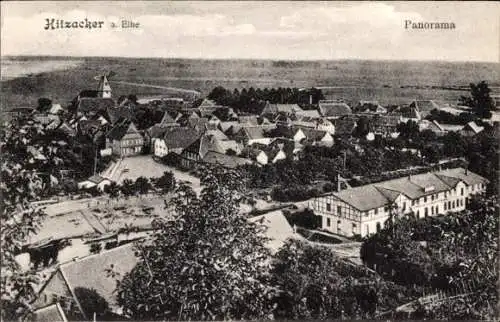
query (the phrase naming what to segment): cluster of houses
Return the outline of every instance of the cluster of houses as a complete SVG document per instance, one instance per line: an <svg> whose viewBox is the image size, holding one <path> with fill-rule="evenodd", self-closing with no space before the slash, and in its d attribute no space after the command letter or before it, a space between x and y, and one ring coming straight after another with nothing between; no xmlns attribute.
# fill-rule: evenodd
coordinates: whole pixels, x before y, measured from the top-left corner
<svg viewBox="0 0 500 322"><path fill-rule="evenodd" d="M411 104L389 111L376 101L360 101L356 106L352 107L342 100L320 100L317 109L305 110L296 104L272 104L267 102L259 115L238 115L232 108L218 105L209 99L204 99L199 106L193 108L180 99L147 100L143 103L163 106L163 116L160 122L142 130L138 126L134 112L141 100L133 102L128 97L117 103L112 97L112 91L106 75L102 75L96 91L82 91L73 101L73 113L71 118L63 120L60 114L65 111L59 104L55 104L45 113L36 113L36 119L48 128L58 129L70 138L90 137L102 156L113 155L121 158L148 153L160 158L174 153L186 167L198 162L215 163L230 167L246 164L264 165L286 159L294 159L308 145L330 146L334 144L334 136L351 136L359 122L360 118L367 120L369 127L366 139L373 140L376 135L396 137L399 135L397 128L399 123L411 120L416 122L421 130L429 130L439 135L446 133L447 129L435 121L424 120L432 110L441 108L438 104L431 100L415 100ZM484 129L472 122L460 129L464 135L471 136L480 132ZM88 187L103 184L104 178L97 176L80 186Z"/></svg>

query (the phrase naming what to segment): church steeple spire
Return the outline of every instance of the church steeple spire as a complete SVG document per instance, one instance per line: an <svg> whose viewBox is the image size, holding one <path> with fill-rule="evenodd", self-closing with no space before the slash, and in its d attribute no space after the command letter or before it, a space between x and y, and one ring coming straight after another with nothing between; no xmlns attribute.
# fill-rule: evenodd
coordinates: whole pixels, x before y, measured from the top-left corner
<svg viewBox="0 0 500 322"><path fill-rule="evenodd" d="M99 82L98 89L97 89L99 97L106 98L111 98L112 94L112 90L109 83L109 78L115 74L112 72L108 72L110 73L100 75L95 78L99 80Z"/></svg>

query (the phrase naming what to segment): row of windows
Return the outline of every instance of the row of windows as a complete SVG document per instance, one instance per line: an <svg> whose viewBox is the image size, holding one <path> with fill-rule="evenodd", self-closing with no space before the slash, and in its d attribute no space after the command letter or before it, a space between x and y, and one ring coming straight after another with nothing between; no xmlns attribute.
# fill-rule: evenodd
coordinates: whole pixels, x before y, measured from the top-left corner
<svg viewBox="0 0 500 322"><path fill-rule="evenodd" d="M337 232L341 232L342 231L341 226L341 220L337 220ZM357 225L356 223L352 223L351 226L352 232L354 233L357 227ZM326 223L327 227L331 227L331 219L329 218L327 218Z"/></svg>
<svg viewBox="0 0 500 322"><path fill-rule="evenodd" d="M141 139L128 139L126 140L122 140L121 143L122 146L137 145L141 145L143 144L143 140Z"/></svg>

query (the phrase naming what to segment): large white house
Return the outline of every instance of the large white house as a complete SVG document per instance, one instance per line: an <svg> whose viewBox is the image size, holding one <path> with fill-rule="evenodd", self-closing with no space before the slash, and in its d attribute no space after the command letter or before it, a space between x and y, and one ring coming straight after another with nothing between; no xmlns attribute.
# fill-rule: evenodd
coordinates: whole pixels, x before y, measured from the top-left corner
<svg viewBox="0 0 500 322"><path fill-rule="evenodd" d="M322 217L322 229L341 235L348 236L358 235L365 236L372 234L382 229L389 216L391 208L401 215L412 212L419 218L464 210L470 196L485 191L488 180L470 171L460 168L455 168L436 172L432 172L351 188L316 198L310 202L309 207L314 210L315 214Z"/></svg>

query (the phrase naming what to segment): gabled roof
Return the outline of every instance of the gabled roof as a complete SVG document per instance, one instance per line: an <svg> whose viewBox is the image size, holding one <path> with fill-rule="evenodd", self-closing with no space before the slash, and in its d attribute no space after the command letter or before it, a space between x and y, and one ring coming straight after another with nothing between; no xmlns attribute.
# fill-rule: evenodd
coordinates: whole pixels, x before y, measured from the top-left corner
<svg viewBox="0 0 500 322"><path fill-rule="evenodd" d="M238 121L223 121L225 122L220 122L218 126L219 127L221 131L225 133L228 130L233 126L235 125L239 125Z"/></svg>
<svg viewBox="0 0 500 322"><path fill-rule="evenodd" d="M257 127L245 127L241 129L241 130L248 139L261 139L266 137L265 134L266 129L265 128L260 126L255 126Z"/></svg>
<svg viewBox="0 0 500 322"><path fill-rule="evenodd" d="M428 114L434 109L438 109L440 108L438 104L435 101L431 100L414 100L410 105L410 107L414 107L418 109L418 110L423 116L424 117Z"/></svg>
<svg viewBox="0 0 500 322"><path fill-rule="evenodd" d="M298 119L302 119L306 117L309 118L316 119L321 117L321 116L318 110L314 109L316 110L305 110L296 112L296 115Z"/></svg>
<svg viewBox="0 0 500 322"><path fill-rule="evenodd" d="M248 115L250 116L239 116L238 118L238 122L244 124L254 126L258 126L259 124L259 122L257 116L253 115Z"/></svg>
<svg viewBox="0 0 500 322"><path fill-rule="evenodd" d="M177 125L176 121L172 118L168 112L165 112L160 123L159 124L160 126L164 126Z"/></svg>
<svg viewBox="0 0 500 322"><path fill-rule="evenodd" d="M358 104L355 109L357 112L368 113L386 113L387 111L385 108L380 105L378 101L374 101L362 100L358 102Z"/></svg>
<svg viewBox="0 0 500 322"><path fill-rule="evenodd" d="M207 127L207 131L205 133L206 135L210 135L215 137L218 140L227 140L229 139L223 132L216 128L214 129L208 129Z"/></svg>
<svg viewBox="0 0 500 322"><path fill-rule="evenodd" d="M367 211L372 209L377 208L383 207L391 203L390 199L384 194L374 185L365 185L349 189L343 190L339 192L332 194L336 197L357 209L361 211Z"/></svg>
<svg viewBox="0 0 500 322"><path fill-rule="evenodd" d="M125 121L123 122L118 124L114 127L108 132L107 137L112 140L121 140L125 134L136 134L142 137L141 135L135 126L133 122L129 121Z"/></svg>
<svg viewBox="0 0 500 322"><path fill-rule="evenodd" d="M77 110L78 112L101 111L105 111L106 109L115 107L116 105L115 101L111 98L88 97L81 97L78 103Z"/></svg>
<svg viewBox="0 0 500 322"><path fill-rule="evenodd" d="M107 274L106 269L111 269L122 276L128 273L139 263L140 259L135 256L134 248L132 244L127 244L108 251L104 251L98 254L89 256L70 262L60 265L59 269L66 281L72 291L79 287L84 288L93 289L108 302L111 309L117 309L116 295L114 291L116 288L116 280ZM85 312L87 316L91 312Z"/></svg>
<svg viewBox="0 0 500 322"><path fill-rule="evenodd" d="M484 130L484 127L480 126L478 126L474 121L470 121L472 122L467 123L462 130L471 130L476 134Z"/></svg>
<svg viewBox="0 0 500 322"><path fill-rule="evenodd" d="M301 128L302 131L305 135L308 140L315 141L319 141L323 139L327 134L327 132L325 131L308 128Z"/></svg>
<svg viewBox="0 0 500 322"><path fill-rule="evenodd" d="M209 135L203 135L187 147L186 146L185 151L198 154L202 159L208 151L213 151L218 152L223 154L225 152L222 147L218 144L218 140L214 137Z"/></svg>
<svg viewBox="0 0 500 322"><path fill-rule="evenodd" d="M193 129L184 127L171 127L165 129L162 139L164 140L166 146L170 149L185 148L194 143L200 136L197 131Z"/></svg>
<svg viewBox="0 0 500 322"><path fill-rule="evenodd" d="M462 181L469 185L489 182L486 179L470 171L460 168L451 169L408 176L400 178L343 190L331 195L335 196L361 211L365 211L387 205L391 203L401 194L402 194L413 200L429 195L455 188L457 183Z"/></svg>
<svg viewBox="0 0 500 322"><path fill-rule="evenodd" d="M319 101L318 106L321 116L326 117L339 117L345 115L352 114L352 110L351 109L345 102L329 101Z"/></svg>
<svg viewBox="0 0 500 322"><path fill-rule="evenodd" d="M482 183L484 184L488 182L488 180L477 174L471 171L467 170L463 168L455 168L453 169L448 169L440 171L439 170L439 174L446 176L455 178L459 179L463 181L468 185L474 185Z"/></svg>

